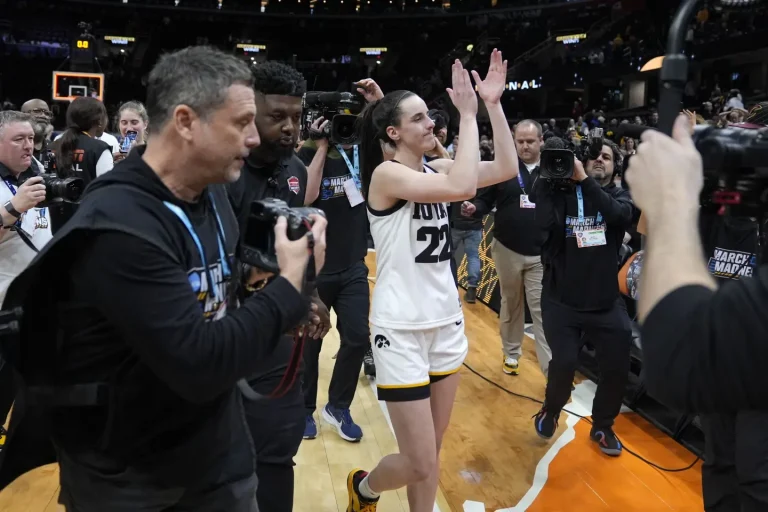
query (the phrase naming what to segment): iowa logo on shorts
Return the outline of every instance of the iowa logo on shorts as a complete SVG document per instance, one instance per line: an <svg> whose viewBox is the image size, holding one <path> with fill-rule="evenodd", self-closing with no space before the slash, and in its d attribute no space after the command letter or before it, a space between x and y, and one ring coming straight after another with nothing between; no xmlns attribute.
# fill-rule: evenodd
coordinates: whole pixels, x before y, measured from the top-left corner
<svg viewBox="0 0 768 512"><path fill-rule="evenodd" d="M386 337L380 334L375 336L374 342L379 349L387 347L391 346L390 345L390 341L386 339Z"/></svg>

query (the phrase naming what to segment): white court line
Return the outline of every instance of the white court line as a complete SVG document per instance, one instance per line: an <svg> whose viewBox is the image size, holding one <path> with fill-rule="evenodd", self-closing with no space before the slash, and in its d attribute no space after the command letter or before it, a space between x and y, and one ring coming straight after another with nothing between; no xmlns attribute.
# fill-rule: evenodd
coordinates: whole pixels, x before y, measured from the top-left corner
<svg viewBox="0 0 768 512"><path fill-rule="evenodd" d="M566 422L567 428L549 449L537 465L531 487L516 506L495 511L498 512L522 512L531 506L542 490L548 478L548 467L562 448L572 441L575 437L574 427L581 418L563 411L567 417ZM572 402L566 405L566 409L582 416L591 416L591 406L596 386L592 381L584 381L576 386L576 388L572 393Z"/></svg>
<svg viewBox="0 0 768 512"><path fill-rule="evenodd" d="M378 400L380 407L390 429L394 437L396 438L394 430L392 425L390 416L385 402ZM374 398L377 398L378 394L374 379L368 378L370 388L371 388ZM432 512L441 512L441 511L436 501ZM375 254L375 249L368 248L368 252L374 252ZM375 277L372 279L370 276L369 279L375 283Z"/></svg>

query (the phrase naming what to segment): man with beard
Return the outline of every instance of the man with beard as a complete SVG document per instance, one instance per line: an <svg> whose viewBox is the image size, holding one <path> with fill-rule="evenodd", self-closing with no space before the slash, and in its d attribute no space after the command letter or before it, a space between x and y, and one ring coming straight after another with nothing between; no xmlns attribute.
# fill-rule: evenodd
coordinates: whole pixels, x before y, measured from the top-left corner
<svg viewBox="0 0 768 512"><path fill-rule="evenodd" d="M261 145L253 150L245 160L240 179L229 187L230 200L239 222L241 234L245 232L246 221L253 201L269 198L281 199L291 207L301 207L305 205L308 170L294 152L300 130L303 95L306 91L306 84L302 75L292 67L269 60L253 69L257 114L255 121L261 140ZM293 459L301 443L305 424L305 411L297 358L301 348L292 335L286 335L270 357L248 381L256 395L244 400L246 416L255 446L258 484L257 499L261 512L288 512L292 511L294 482ZM327 309L322 305L321 323L311 328L307 339L323 336L330 325ZM259 270L244 269L242 273L250 277L239 294L241 299L252 292L253 276Z"/></svg>
<svg viewBox="0 0 768 512"><path fill-rule="evenodd" d="M575 159L574 175L570 183L553 183L539 179L533 187L531 200L535 203L536 223L547 233L542 252L543 274L541 304L543 328L552 353L544 405L533 421L539 437L550 439L557 429L560 412L568 400L580 350L585 341L589 341L595 348L600 369L600 378L593 404L593 423L590 436L604 454L615 457L621 455L622 447L611 427L620 410L630 364L631 332L630 321L618 287L618 255L626 230L632 224L636 212L628 191L615 186L613 178L615 170L620 164L619 149L614 143L604 139L600 156L583 164Z"/></svg>
<svg viewBox="0 0 768 512"><path fill-rule="evenodd" d="M53 115L47 103L40 99L32 99L22 104L21 111L32 116L35 124L35 130L36 134L33 155L36 160L43 162L46 160L44 154L47 149L48 142L52 132L52 119ZM37 135L38 131L44 135L40 138Z"/></svg>

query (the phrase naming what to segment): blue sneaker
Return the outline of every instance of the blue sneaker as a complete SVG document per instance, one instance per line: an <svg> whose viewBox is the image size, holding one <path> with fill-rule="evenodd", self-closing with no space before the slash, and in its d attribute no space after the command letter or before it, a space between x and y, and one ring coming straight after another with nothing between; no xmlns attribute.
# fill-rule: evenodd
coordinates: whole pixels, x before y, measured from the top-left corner
<svg viewBox="0 0 768 512"><path fill-rule="evenodd" d="M308 415L306 418L305 428L304 430L303 439L316 439L318 431L316 423L312 415Z"/></svg>
<svg viewBox="0 0 768 512"><path fill-rule="evenodd" d="M328 404L322 411L322 415L325 421L334 428L342 439L351 442L359 442L363 436L362 429L353 421L349 409L338 409Z"/></svg>

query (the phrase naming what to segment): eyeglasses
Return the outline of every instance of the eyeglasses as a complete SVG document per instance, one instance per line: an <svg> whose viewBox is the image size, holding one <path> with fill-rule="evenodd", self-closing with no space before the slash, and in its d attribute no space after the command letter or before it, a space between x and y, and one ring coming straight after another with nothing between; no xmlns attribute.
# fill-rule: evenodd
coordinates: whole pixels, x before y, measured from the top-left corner
<svg viewBox="0 0 768 512"><path fill-rule="evenodd" d="M48 117L52 117L53 113L50 110L39 108L35 109L32 109L27 112L28 114L37 115L43 115Z"/></svg>

